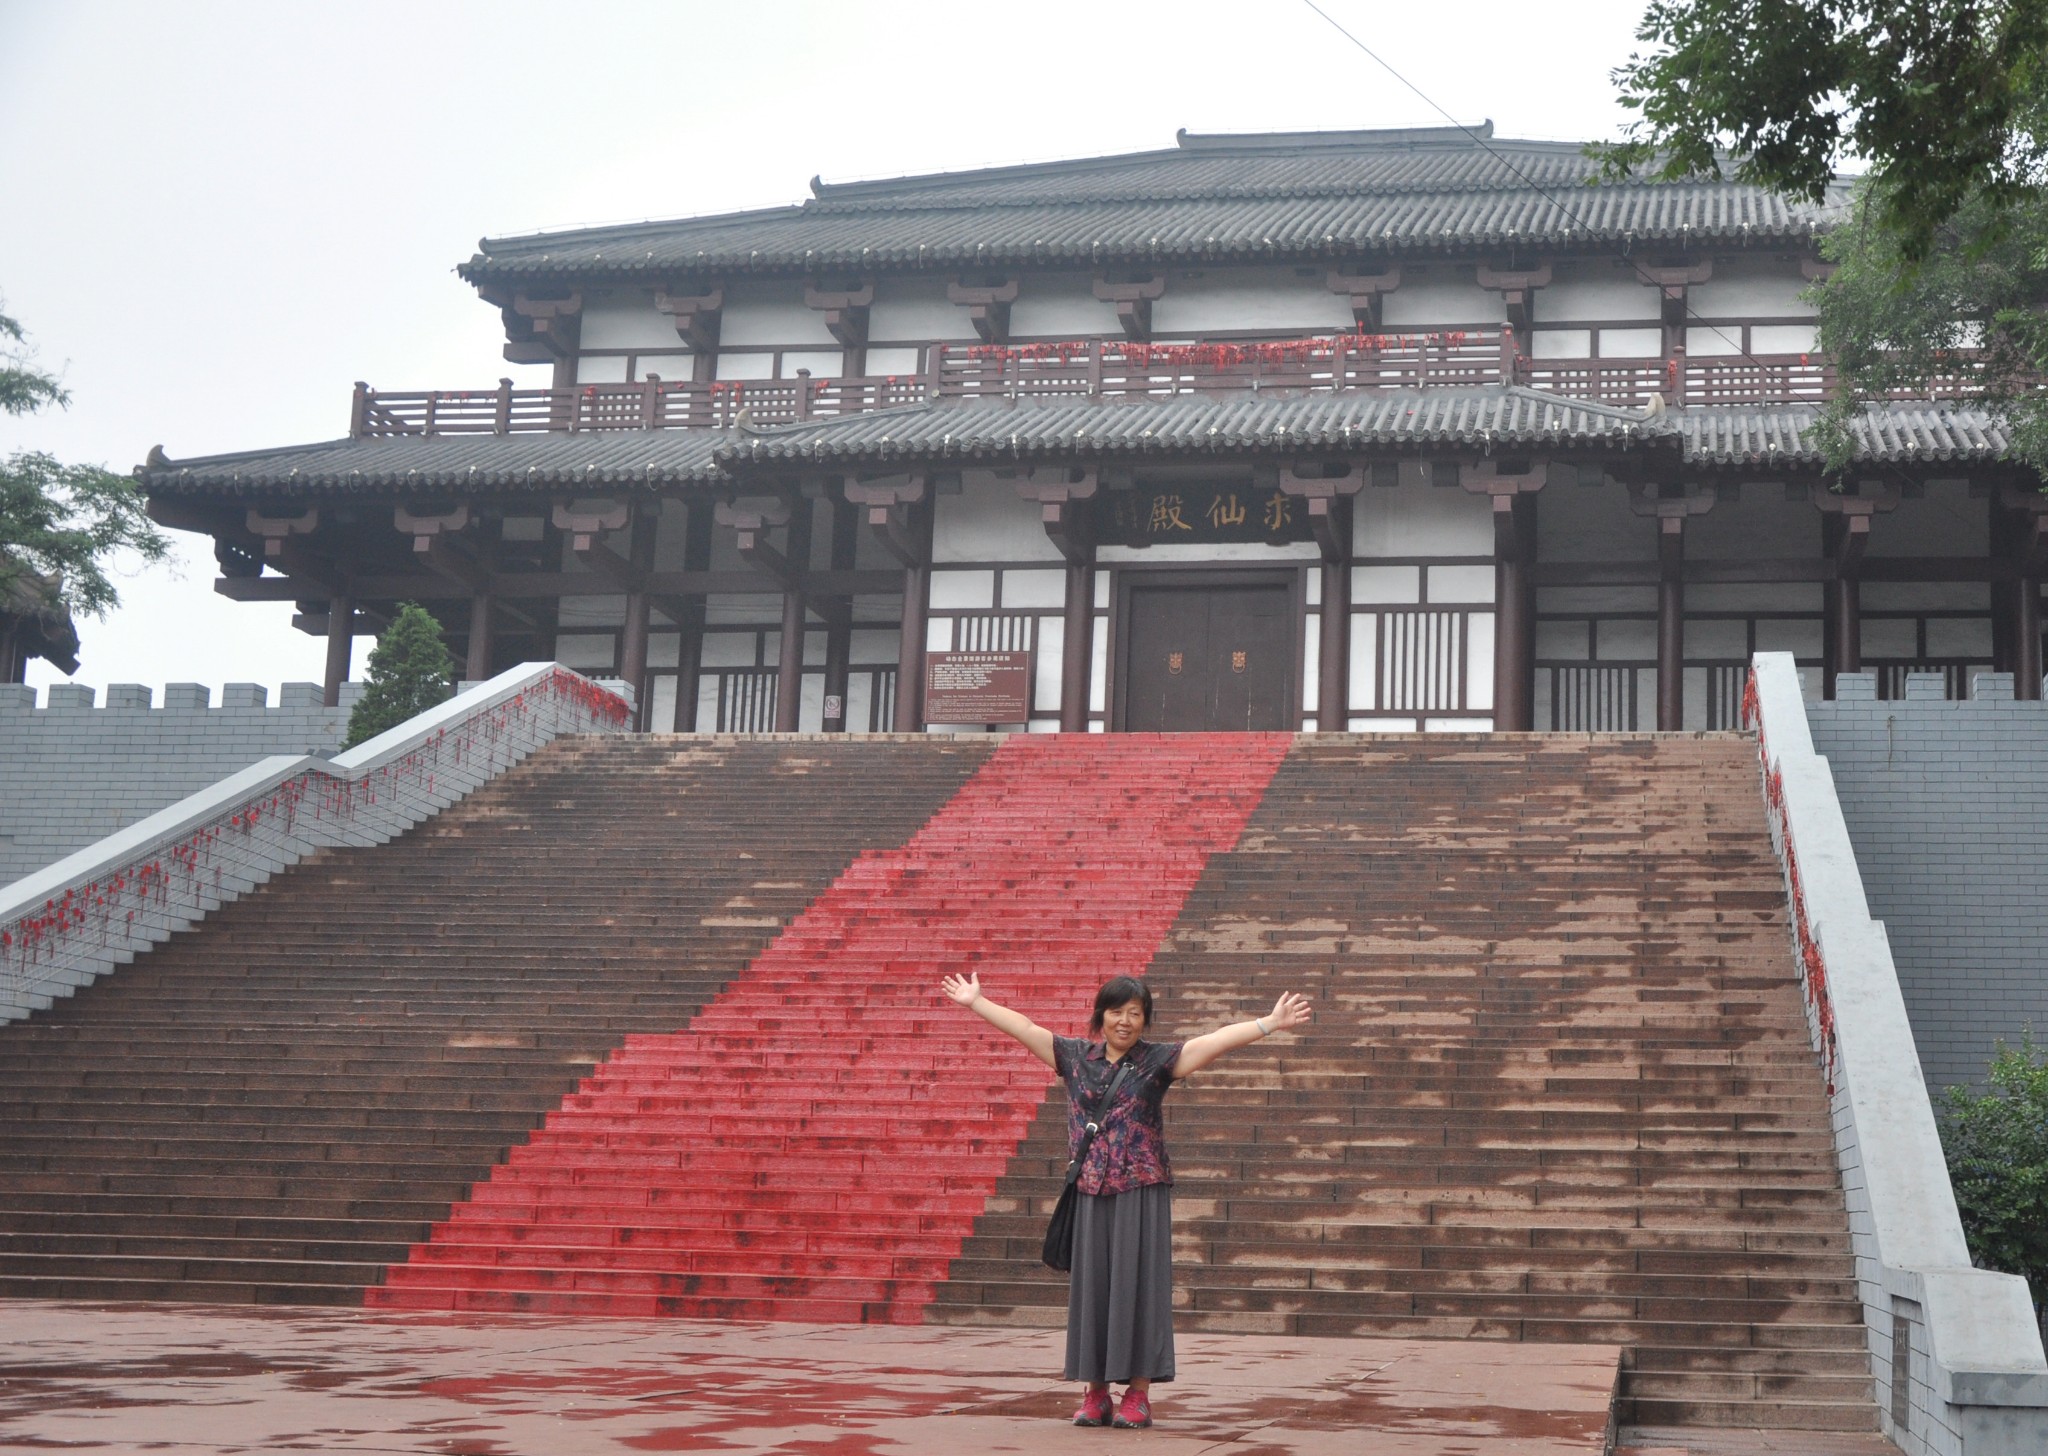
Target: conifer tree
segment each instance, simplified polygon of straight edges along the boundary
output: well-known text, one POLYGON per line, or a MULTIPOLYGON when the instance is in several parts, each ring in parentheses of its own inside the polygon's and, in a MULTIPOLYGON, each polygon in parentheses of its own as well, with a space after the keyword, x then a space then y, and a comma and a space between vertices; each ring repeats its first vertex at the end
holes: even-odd
POLYGON ((403 603, 370 655, 367 688, 351 713, 345 747, 353 747, 448 699, 452 695, 453 659, 443 641, 439 624, 431 614, 415 603, 403 603))

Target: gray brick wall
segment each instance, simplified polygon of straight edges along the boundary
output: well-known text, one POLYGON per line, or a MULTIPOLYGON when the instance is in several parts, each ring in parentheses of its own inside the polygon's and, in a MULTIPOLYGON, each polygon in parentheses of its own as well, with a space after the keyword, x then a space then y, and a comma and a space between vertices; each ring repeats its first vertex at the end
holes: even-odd
POLYGON ((1829 760, 1874 917, 1885 922, 1927 1082, 1934 1091, 1955 1083, 1978 1085, 1998 1039, 2016 1042, 2027 1029, 2048 1045, 2048 702, 2013 702, 2010 674, 1980 675, 1971 701, 1944 702, 1938 674, 1909 677, 1904 700, 1877 701, 1873 674, 1843 675, 1836 700, 1807 705, 1815 750, 1829 760))
POLYGON ((289 754, 331 755, 338 753, 360 684, 347 684, 340 708, 322 708, 318 684, 284 683, 273 707, 262 685, 230 683, 222 689, 218 708, 204 684, 169 684, 158 707, 148 686, 111 684, 100 707, 90 686, 52 685, 38 708, 34 688, 0 684, 0 884, 9 883, 270 755, 289 754))

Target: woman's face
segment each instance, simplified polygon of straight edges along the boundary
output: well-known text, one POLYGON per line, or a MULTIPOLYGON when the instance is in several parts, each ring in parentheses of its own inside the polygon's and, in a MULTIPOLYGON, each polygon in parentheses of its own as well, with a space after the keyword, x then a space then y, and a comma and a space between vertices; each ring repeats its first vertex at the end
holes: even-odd
POLYGON ((1107 1051, 1118 1056, 1130 1049, 1141 1036, 1146 1021, 1142 1000, 1134 998, 1120 1005, 1106 1010, 1103 1014, 1103 1028, 1107 1051))

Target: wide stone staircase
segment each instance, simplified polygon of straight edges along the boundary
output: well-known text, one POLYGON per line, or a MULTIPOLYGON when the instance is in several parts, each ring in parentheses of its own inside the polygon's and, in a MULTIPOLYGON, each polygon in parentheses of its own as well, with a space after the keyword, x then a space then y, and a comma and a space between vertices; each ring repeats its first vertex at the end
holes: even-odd
POLYGON ((566 738, 409 835, 379 848, 323 852, 51 1010, 0 1030, 0 1296, 352 1304, 597 1065, 633 1033, 665 1032, 687 1022, 862 851, 900 845, 983 764, 993 745, 970 739, 784 741, 566 738))
MULTIPOLYGON (((1867 1359, 1824 1094, 1792 975, 1784 892, 1765 823, 1753 743, 1732 737, 1433 737, 1299 740, 1233 852, 1213 857, 1150 972, 1160 996, 1156 1039, 1173 1039, 1266 1009, 1283 988, 1310 995, 1318 1017, 1305 1034, 1246 1049, 1173 1091, 1166 1106, 1175 1173, 1177 1294, 1182 1328, 1273 1333, 1617 1342, 1629 1347, 1619 1418, 1644 1424, 1873 1430, 1867 1359)), ((1064 1318, 1065 1280, 1036 1265, 1038 1242, 1064 1166, 1065 1105, 1053 1095, 927 1313, 928 1322, 1059 1324, 1064 1318)))
POLYGON ((1315 1001, 1306 1031, 1241 1050, 1168 1098, 1183 1329, 1604 1342, 1630 1346, 1620 1418, 1638 1423, 1872 1429, 1874 1416, 1821 1075, 1808 1046, 1751 741, 1718 738, 1099 736, 1016 738, 567 740, 395 843, 319 856, 53 1010, 0 1032, 0 1295, 372 1304, 383 1307, 1012 1324, 1059 1323, 1065 1284, 1035 1261, 1063 1161, 1064 1108, 1044 1066, 936 994, 944 970, 979 969, 991 994, 1064 1033, 1080 1033, 1095 985, 1144 968, 1160 994, 1158 1040, 1256 1014, 1291 987, 1315 1001))

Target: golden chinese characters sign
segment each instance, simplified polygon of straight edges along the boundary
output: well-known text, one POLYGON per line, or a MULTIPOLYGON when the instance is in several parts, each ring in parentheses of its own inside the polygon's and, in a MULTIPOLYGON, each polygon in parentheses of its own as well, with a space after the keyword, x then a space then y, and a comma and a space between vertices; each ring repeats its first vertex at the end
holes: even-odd
POLYGON ((1271 488, 1246 485, 1189 485, 1148 487, 1108 492, 1096 501, 1098 540, 1128 545, 1254 543, 1280 545, 1310 540, 1306 501, 1271 488))

